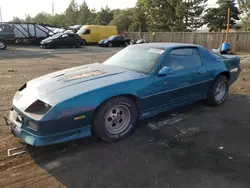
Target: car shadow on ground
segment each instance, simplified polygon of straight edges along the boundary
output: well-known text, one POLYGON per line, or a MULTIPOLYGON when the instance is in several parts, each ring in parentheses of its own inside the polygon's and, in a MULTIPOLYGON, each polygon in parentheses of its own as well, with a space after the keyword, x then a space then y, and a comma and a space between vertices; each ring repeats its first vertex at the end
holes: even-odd
POLYGON ((56 56, 54 54, 50 53, 43 53, 38 51, 34 51, 23 49, 14 49, 10 48, 3 51, 0 51, 0 60, 11 59, 25 59, 30 58, 28 59, 35 58, 55 58, 56 56))
POLYGON ((250 124, 249 110, 250 104, 250 96, 238 94, 230 94, 228 100, 221 106, 215 108, 207 106, 202 102, 197 103, 166 113, 139 122, 138 127, 132 136, 121 141, 109 144, 102 141, 96 137, 92 137, 67 143, 41 148, 33 148, 29 147, 29 153, 37 164, 60 182, 67 187, 182 187, 186 187, 186 185, 191 185, 188 187, 210 187, 219 184, 223 187, 250 186, 250 150, 249 152, 250 124))
POLYGON ((80 48, 69 48, 63 47, 59 48, 47 49, 43 49, 38 46, 17 45, 11 45, 5 50, 0 51, 0 60, 9 59, 15 59, 36 58, 53 58, 57 57, 58 54, 73 54, 86 53, 91 54, 89 53, 96 54, 105 53, 109 53, 113 54, 122 49, 123 48, 105 48, 94 46, 84 46, 80 48))

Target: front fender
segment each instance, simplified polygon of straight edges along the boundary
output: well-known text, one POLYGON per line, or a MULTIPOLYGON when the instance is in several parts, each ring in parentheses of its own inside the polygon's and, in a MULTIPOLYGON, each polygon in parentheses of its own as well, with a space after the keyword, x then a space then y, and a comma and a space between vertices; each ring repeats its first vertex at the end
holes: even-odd
POLYGON ((116 84, 114 85, 101 88, 85 93, 79 95, 68 99, 61 102, 55 105, 52 109, 52 111, 47 113, 44 118, 49 118, 53 117, 56 118, 60 118, 63 114, 70 115, 77 115, 87 113, 91 114, 104 102, 109 99, 114 97, 123 95, 130 96, 134 98, 138 99, 137 102, 140 103, 140 99, 143 95, 148 86, 146 81, 144 80, 138 80, 138 81, 116 84))

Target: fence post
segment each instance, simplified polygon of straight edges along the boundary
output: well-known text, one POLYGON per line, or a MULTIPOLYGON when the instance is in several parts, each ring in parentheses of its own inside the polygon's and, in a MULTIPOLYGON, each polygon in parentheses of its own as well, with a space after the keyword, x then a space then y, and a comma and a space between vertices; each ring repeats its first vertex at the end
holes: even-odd
POLYGON ((195 32, 192 32, 192 44, 196 43, 195 42, 195 32))

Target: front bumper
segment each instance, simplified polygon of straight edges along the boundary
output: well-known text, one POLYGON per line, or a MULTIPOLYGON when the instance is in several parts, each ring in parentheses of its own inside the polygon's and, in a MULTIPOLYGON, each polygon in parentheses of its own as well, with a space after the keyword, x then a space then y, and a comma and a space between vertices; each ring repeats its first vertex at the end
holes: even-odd
POLYGON ((4 116, 5 121, 11 132, 14 136, 20 139, 24 142, 30 145, 35 146, 45 146, 69 141, 86 137, 91 136, 91 127, 89 126, 84 127, 72 130, 57 134, 45 136, 40 136, 35 134, 30 131, 26 130, 19 125, 13 120, 9 117, 4 116))
POLYGON ((98 43, 99 46, 103 47, 107 47, 107 43, 98 43))
POLYGON ((40 44, 40 48, 49 48, 50 46, 50 45, 46 43, 44 44, 40 44))

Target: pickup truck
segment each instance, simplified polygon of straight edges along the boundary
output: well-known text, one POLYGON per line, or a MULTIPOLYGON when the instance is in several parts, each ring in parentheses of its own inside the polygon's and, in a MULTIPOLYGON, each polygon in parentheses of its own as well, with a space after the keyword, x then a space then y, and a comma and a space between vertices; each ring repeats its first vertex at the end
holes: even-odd
POLYGON ((8 43, 13 43, 15 42, 15 38, 14 29, 8 24, 0 24, 0 50, 2 50, 6 49, 8 43))

